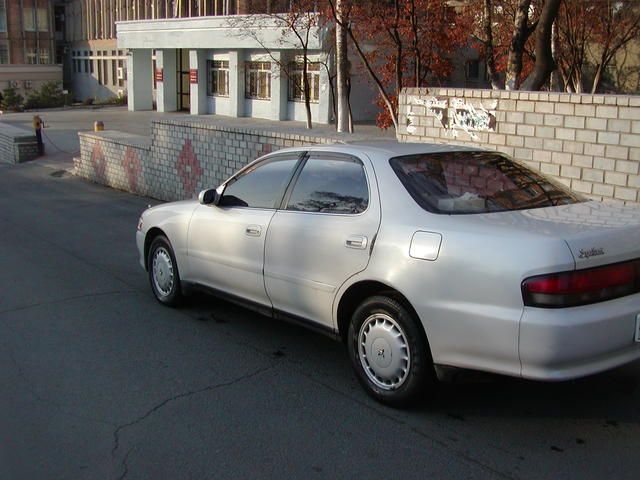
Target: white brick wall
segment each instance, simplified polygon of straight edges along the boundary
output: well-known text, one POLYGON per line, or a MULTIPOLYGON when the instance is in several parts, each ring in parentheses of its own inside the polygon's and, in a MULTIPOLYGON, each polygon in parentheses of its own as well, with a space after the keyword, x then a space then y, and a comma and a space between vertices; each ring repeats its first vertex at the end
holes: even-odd
POLYGON ((192 198, 202 189, 216 187, 246 164, 265 154, 282 148, 317 143, 332 143, 339 139, 330 135, 320 136, 293 134, 280 131, 258 130, 241 127, 223 127, 219 125, 175 120, 152 120, 151 138, 113 131, 79 133, 81 152, 80 157, 74 159, 75 174, 93 181, 126 191, 167 201, 192 198))
POLYGON ((589 95, 531 92, 433 88, 429 89, 405 89, 399 99, 399 127, 398 137, 399 141, 449 143, 479 146, 507 153, 578 191, 596 199, 614 202, 640 202, 640 97, 621 95, 589 95), (478 109, 483 106, 495 116, 495 124, 492 132, 475 132, 475 139, 459 129, 455 138, 449 128, 442 128, 431 112, 424 107, 416 107, 420 102, 434 97, 440 100, 459 98, 478 109), (406 129, 410 123, 424 128, 406 129))

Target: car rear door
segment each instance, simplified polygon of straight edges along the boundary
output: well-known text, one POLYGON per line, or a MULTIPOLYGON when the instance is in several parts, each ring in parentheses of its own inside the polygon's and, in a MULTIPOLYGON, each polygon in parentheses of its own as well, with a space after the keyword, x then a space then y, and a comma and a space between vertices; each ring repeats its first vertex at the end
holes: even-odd
POLYGON ((281 201, 299 160, 300 152, 272 156, 244 170, 228 182, 218 205, 201 205, 195 210, 190 223, 188 239, 188 255, 192 281, 260 305, 271 306, 264 287, 263 270, 265 240, 268 226, 281 201))
POLYGON ((313 322, 322 327, 333 329, 332 306, 338 288, 351 276, 365 269, 368 263, 372 245, 380 223, 380 210, 378 192, 372 165, 366 157, 361 159, 348 155, 325 152, 312 152, 303 162, 290 185, 283 203, 283 209, 278 210, 273 217, 267 234, 264 270, 266 289, 275 309, 313 322))

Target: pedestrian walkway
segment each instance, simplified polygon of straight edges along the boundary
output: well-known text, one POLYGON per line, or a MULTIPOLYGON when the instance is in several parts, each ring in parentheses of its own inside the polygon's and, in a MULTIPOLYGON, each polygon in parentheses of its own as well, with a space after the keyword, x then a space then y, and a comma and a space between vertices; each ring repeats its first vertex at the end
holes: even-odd
MULTIPOLYGON (((33 117, 38 114, 44 122, 43 138, 45 146, 45 156, 38 159, 40 163, 57 168, 73 168, 73 157, 79 155, 79 142, 77 133, 83 131, 91 131, 95 121, 103 121, 105 130, 116 130, 132 134, 149 136, 152 119, 179 119, 184 122, 216 124, 257 129, 265 128, 270 130, 305 135, 321 136, 335 133, 334 125, 315 125, 312 130, 306 129, 304 122, 284 121, 278 122, 252 118, 240 118, 212 115, 196 116, 178 112, 166 113, 159 113, 155 111, 146 111, 130 112, 124 107, 101 107, 54 109, 16 113, 5 113, 0 116, 0 122, 29 130, 33 129, 33 117)), ((372 124, 356 125, 353 139, 358 140, 366 138, 395 138, 395 132, 391 130, 382 131, 372 124)))

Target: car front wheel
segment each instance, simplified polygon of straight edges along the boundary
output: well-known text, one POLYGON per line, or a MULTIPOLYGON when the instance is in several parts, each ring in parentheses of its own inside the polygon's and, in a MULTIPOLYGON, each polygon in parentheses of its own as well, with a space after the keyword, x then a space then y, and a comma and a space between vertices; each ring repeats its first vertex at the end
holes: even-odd
POLYGON ((180 279, 177 265, 173 251, 167 238, 163 236, 158 236, 153 241, 149 250, 148 263, 149 278, 152 290, 157 300, 164 305, 172 306, 176 306, 181 299, 180 279))
POLYGON ((371 397, 388 405, 398 407, 406 406, 420 399, 428 391, 433 391, 437 382, 429 347, 417 319, 397 300, 384 296, 375 296, 367 299, 357 308, 352 317, 348 334, 348 349, 351 362, 359 381, 371 397))

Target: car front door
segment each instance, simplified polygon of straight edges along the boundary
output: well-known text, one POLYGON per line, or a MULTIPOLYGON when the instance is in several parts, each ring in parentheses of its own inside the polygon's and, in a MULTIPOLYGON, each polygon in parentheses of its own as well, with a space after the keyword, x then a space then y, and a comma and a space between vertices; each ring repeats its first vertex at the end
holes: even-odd
POLYGON ((265 239, 270 222, 282 200, 285 190, 291 179, 300 153, 272 156, 240 172, 227 183, 218 205, 201 205, 195 210, 190 223, 188 239, 188 257, 192 278, 195 282, 260 305, 271 307, 264 285, 263 272, 265 239))
POLYGON ((321 327, 332 329, 332 305, 338 288, 351 276, 365 269, 368 263, 372 245, 380 223, 380 209, 376 184, 370 161, 342 154, 313 152, 303 162, 289 188, 283 202, 284 208, 277 211, 271 221, 266 242, 264 275, 267 292, 275 309, 313 322, 321 327))

